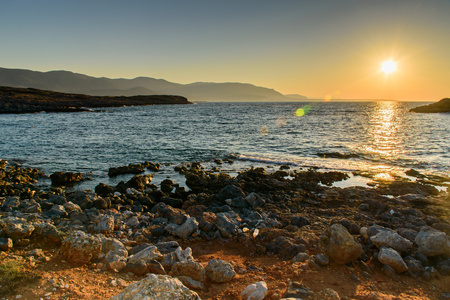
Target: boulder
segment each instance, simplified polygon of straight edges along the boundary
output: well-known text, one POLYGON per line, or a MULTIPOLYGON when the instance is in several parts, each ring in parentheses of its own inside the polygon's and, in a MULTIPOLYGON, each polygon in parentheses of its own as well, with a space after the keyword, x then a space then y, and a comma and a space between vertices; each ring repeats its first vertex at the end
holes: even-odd
POLYGON ((262 281, 255 283, 248 286, 241 292, 241 296, 243 299, 250 300, 263 300, 267 294, 268 290, 266 282, 262 281))
POLYGON ((102 242, 100 237, 95 236, 85 233, 81 231, 74 231, 67 236, 63 241, 61 247, 61 253, 62 257, 72 264, 77 266, 81 266, 99 258, 102 253, 102 242))
POLYGON ((399 235, 397 232, 393 231, 380 231, 375 235, 370 237, 371 242, 377 247, 380 248, 383 246, 389 247, 394 249, 400 252, 405 252, 409 250, 413 245, 414 244, 410 241, 399 235))
POLYGON ((427 256, 432 256, 443 255, 450 256, 450 237, 443 232, 437 230, 430 227, 424 226, 417 235, 414 242, 418 245, 418 250, 422 253, 427 256))
POLYGON ((219 196, 222 200, 231 199, 239 197, 244 198, 245 196, 245 194, 243 190, 239 187, 233 185, 229 185, 227 186, 226 186, 220 191, 219 196))
POLYGON ((381 247, 380 251, 378 255, 378 259, 382 264, 387 265, 393 268, 397 273, 401 273, 407 271, 408 269, 407 265, 406 264, 400 255, 397 251, 391 248, 385 247, 381 247))
POLYGON ((230 281, 236 276, 236 272, 234 270, 232 265, 228 262, 218 259, 214 259, 210 261, 205 269, 206 273, 206 276, 212 281, 221 283, 230 281))
POLYGON ((250 206, 254 208, 263 206, 265 204, 265 200, 258 194, 254 192, 251 193, 245 197, 245 199, 250 206))
POLYGON ((175 230, 175 235, 183 239, 185 239, 189 237, 193 232, 197 230, 199 222, 198 224, 197 220, 193 217, 191 217, 188 219, 181 225, 175 230))
POLYGON ((8 251, 13 248, 13 243, 12 239, 8 238, 0 238, 0 251, 8 251))
POLYGON ((354 239, 343 225, 337 223, 332 225, 322 233, 320 237, 319 244, 321 251, 329 256, 332 261, 338 264, 346 264, 360 257, 362 253, 362 246, 358 243, 354 239))
POLYGON ((100 233, 110 233, 114 231, 114 217, 109 215, 100 215, 95 218, 94 223, 94 231, 100 233))
POLYGON ((53 186, 63 186, 72 185, 83 180, 81 173, 63 172, 56 172, 52 174, 51 173, 50 177, 53 186))
POLYGON ((191 278, 196 281, 203 282, 205 281, 205 270, 201 264, 195 261, 191 260, 185 260, 187 261, 183 261, 177 262, 172 266, 171 271, 172 276, 186 276, 191 278))
POLYGON ((200 299, 197 293, 189 289, 181 283, 181 281, 166 275, 159 275, 151 274, 143 279, 130 285, 121 293, 111 298, 111 300, 148 300, 146 299, 159 300, 173 299, 184 300, 195 300, 200 299))
POLYGON ((223 213, 218 213, 217 216, 216 221, 216 225, 219 230, 219 231, 222 236, 227 238, 238 234, 238 230, 239 228, 233 220, 227 217, 227 215, 223 213))
POLYGON ((18 222, 16 223, 10 222, 4 229, 4 231, 8 237, 9 237, 14 241, 21 239, 27 238, 31 235, 35 228, 33 225, 25 223, 18 222))

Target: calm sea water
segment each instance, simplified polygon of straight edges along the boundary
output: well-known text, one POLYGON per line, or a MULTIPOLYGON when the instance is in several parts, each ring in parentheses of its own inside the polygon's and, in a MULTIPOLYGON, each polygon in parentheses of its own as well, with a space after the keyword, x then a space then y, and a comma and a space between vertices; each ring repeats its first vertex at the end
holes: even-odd
MULTIPOLYGON (((208 164, 215 159, 235 155, 240 159, 232 165, 225 164, 222 168, 229 172, 236 172, 251 165, 275 166, 279 163, 290 163, 294 166, 348 171, 361 170, 392 173, 401 173, 411 168, 424 172, 450 176, 450 114, 424 114, 408 113, 409 109, 425 103, 379 101, 373 102, 262 103, 204 103, 189 105, 109 108, 99 112, 65 113, 47 113, 12 115, 0 115, 0 158, 19 162, 25 165, 37 167, 49 174, 56 171, 69 171, 87 173, 95 180, 84 185, 91 188, 99 182, 113 184, 124 178, 108 179, 107 174, 109 167, 149 161, 175 164, 196 161, 208 164), (329 153, 349 154, 349 158, 330 157, 329 153)), ((165 176, 173 176, 173 166, 165 166, 162 172, 165 176)))

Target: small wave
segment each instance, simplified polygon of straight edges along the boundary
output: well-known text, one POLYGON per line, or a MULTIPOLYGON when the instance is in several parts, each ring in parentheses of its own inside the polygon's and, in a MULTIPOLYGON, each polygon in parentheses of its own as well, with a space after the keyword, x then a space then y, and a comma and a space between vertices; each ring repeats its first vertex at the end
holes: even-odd
POLYGON ((291 161, 281 160, 276 160, 267 158, 259 157, 255 157, 244 155, 240 155, 236 157, 237 160, 246 161, 256 162, 270 164, 281 165, 285 165, 300 166, 299 164, 291 161))
POLYGON ((320 152, 315 154, 317 155, 317 156, 325 158, 333 158, 344 159, 357 158, 361 158, 361 156, 357 154, 352 153, 348 153, 330 152, 320 152))

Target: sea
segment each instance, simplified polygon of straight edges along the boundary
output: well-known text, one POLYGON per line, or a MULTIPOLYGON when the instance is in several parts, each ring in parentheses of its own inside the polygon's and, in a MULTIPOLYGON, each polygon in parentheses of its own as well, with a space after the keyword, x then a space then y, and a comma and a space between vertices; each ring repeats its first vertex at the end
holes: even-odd
POLYGON ((340 171, 348 173, 350 178, 336 186, 365 185, 374 179, 389 180, 397 176, 406 177, 405 172, 411 169, 430 175, 450 176, 450 113, 432 114, 411 113, 408 109, 429 103, 419 102, 377 101, 306 101, 299 102, 202 102, 191 105, 165 105, 111 108, 103 108, 88 112, 64 113, 0 114, 0 159, 30 167, 38 168, 49 175, 57 171, 80 172, 91 179, 75 187, 82 189, 94 189, 99 182, 114 185, 123 180, 127 180, 133 175, 122 175, 111 179, 107 175, 109 168, 148 161, 162 164, 161 171, 155 174, 154 181, 156 185, 167 177, 184 186, 184 178, 174 171, 174 166, 198 161, 207 169, 214 167, 233 176, 246 169, 254 167, 265 167, 268 172, 277 170, 282 165, 289 165, 292 170, 304 170, 312 168, 322 171, 340 171), (231 158, 232 163, 217 164, 215 160, 231 158))

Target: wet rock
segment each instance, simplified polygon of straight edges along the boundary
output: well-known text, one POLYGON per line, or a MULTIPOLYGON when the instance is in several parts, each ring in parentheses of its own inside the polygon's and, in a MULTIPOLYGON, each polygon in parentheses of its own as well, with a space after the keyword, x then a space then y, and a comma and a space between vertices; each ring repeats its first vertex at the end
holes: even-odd
POLYGON ((51 173, 50 177, 53 186, 63 186, 72 185, 79 182, 84 180, 83 179, 81 173, 63 172, 56 172, 52 174, 51 173))
POLYGON ((444 255, 450 256, 450 237, 443 232, 433 229, 434 228, 423 226, 416 237, 415 242, 418 246, 418 250, 422 253, 427 256, 431 256, 444 255))
POLYGON ((102 252, 102 242, 99 237, 87 234, 81 231, 74 231, 67 236, 63 241, 61 247, 61 256, 65 259, 70 263, 74 265, 80 266, 88 263, 99 258, 102 252))
POLYGON ((234 270, 232 265, 228 262, 218 259, 214 259, 210 261, 205 269, 206 271, 206 276, 212 281, 221 283, 230 281, 236 276, 236 272, 234 270))
POLYGON ((346 228, 342 225, 337 223, 338 224, 334 224, 324 231, 320 237, 319 246, 322 252, 328 255, 332 261, 338 264, 346 264, 360 257, 362 253, 362 246, 354 240, 353 236, 349 234, 346 228))
POLYGON ((145 170, 143 165, 137 164, 132 164, 132 163, 127 166, 113 167, 112 167, 109 169, 108 174, 109 177, 114 177, 121 174, 136 174, 143 173, 145 170))
POLYGON ((9 238, 0 238, 0 251, 8 251, 13 248, 13 240, 9 238))
POLYGON ((164 275, 160 275, 150 274, 145 278, 128 286, 123 292, 111 298, 111 300, 144 300, 148 299, 159 300, 171 299, 188 300, 199 300, 200 298, 198 294, 184 286, 179 279, 164 275))
POLYGON ((401 273, 407 271, 408 269, 407 265, 406 264, 403 260, 399 253, 395 250, 391 248, 383 247, 382 246, 378 255, 378 259, 382 264, 387 265, 393 268, 397 273, 401 273))
POLYGON ((268 291, 267 285, 265 281, 262 281, 255 283, 248 286, 241 292, 241 296, 243 299, 250 300, 263 300, 266 295, 268 291))
POLYGON ((370 237, 370 240, 376 247, 381 248, 382 246, 386 246, 387 247, 392 248, 400 252, 405 252, 412 248, 413 244, 412 242, 404 238, 394 231, 380 231, 375 235, 370 237))
POLYGON ((179 237, 183 239, 185 239, 189 237, 193 232, 197 230, 199 224, 195 218, 191 217, 188 219, 181 225, 175 230, 175 234, 179 237))
POLYGON ((161 185, 161 191, 162 191, 167 194, 171 193, 171 192, 173 189, 175 184, 172 180, 168 179, 166 179, 162 181, 160 185, 161 185))
POLYGON ((171 271, 172 276, 187 276, 195 280, 200 282, 204 282, 205 280, 205 270, 201 264, 192 260, 185 260, 187 261, 183 261, 177 262, 172 266, 171 271))
POLYGON ((156 164, 152 162, 147 161, 142 165, 146 168, 152 171, 157 172, 158 172, 161 166, 161 164, 157 163, 156 164))

